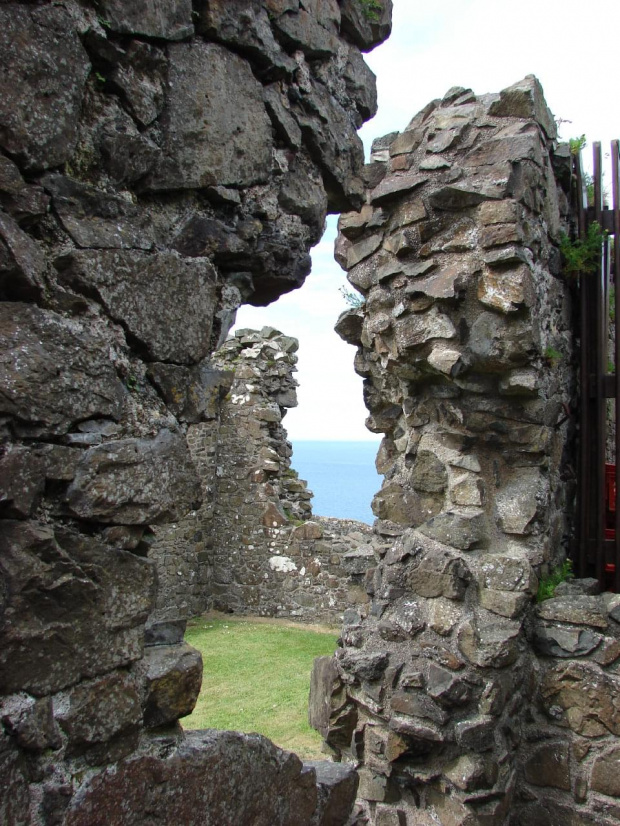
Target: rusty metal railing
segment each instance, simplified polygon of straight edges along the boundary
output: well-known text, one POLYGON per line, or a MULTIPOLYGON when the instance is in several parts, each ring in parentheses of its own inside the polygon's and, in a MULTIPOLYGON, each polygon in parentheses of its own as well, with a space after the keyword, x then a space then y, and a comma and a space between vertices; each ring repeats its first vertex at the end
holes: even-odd
POLYGON ((611 164, 612 206, 607 205, 603 184, 603 171, 601 143, 593 143, 593 173, 591 182, 587 182, 583 172, 580 153, 573 158, 573 173, 578 236, 585 241, 595 221, 602 231, 599 259, 590 271, 578 274, 578 292, 580 304, 580 408, 578 464, 578 506, 577 511, 575 569, 578 576, 595 576, 604 588, 620 591, 620 377, 620 335, 615 334, 615 347, 610 347, 610 309, 615 307, 615 291, 620 271, 620 167, 619 144, 617 140, 611 143, 611 164), (615 399, 615 463, 607 461, 608 399, 615 399))

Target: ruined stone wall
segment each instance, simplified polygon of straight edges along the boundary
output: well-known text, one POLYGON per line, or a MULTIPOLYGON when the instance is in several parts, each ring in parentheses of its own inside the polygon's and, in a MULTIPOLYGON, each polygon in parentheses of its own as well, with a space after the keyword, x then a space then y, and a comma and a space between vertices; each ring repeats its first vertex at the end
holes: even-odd
POLYGON ((219 401, 216 421, 189 429, 188 436, 191 451, 205 458, 198 472, 205 487, 205 505, 159 534, 148 555, 157 561, 159 576, 159 617, 185 617, 212 608, 225 611, 294 618, 312 622, 340 622, 346 608, 369 599, 362 584, 366 568, 373 557, 374 535, 369 525, 349 520, 312 518, 311 493, 292 467, 292 447, 282 422, 287 410, 297 405, 295 373, 298 341, 270 327, 261 331, 239 330, 213 356, 213 366, 225 382, 226 393, 219 401))
POLYGON ((340 317, 336 330, 357 347, 356 370, 364 377, 369 429, 385 434, 377 461, 386 478, 373 503, 377 534, 391 543, 386 553, 377 555, 367 609, 348 614, 336 657, 316 661, 310 715, 338 758, 360 765, 360 800, 369 822, 383 826, 394 824, 608 824, 617 816, 618 717, 620 694, 617 598, 583 595, 584 582, 535 608, 538 579, 565 557, 571 526, 574 467, 571 416, 575 386, 570 288, 561 276, 558 234, 568 217, 568 151, 557 146, 555 125, 535 78, 530 77, 501 93, 477 97, 470 90, 455 88, 417 114, 405 131, 376 141, 366 174, 366 203, 361 210, 341 217, 336 253, 366 303, 340 317))
MULTIPOLYGON (((201 658, 179 640, 183 627, 176 620, 151 622, 145 647, 145 625, 157 603, 155 567, 148 550, 201 505, 209 484, 195 465, 210 462, 210 404, 222 378, 209 364, 210 353, 225 337, 239 303, 266 304, 302 283, 310 268, 309 249, 321 236, 326 213, 360 205, 362 149, 355 130, 376 108, 374 79, 360 55, 389 34, 391 2, 370 20, 357 0, 181 0, 43 1, 0 4, 0 424, 3 442, 0 463, 0 595, 0 820, 7 823, 144 823, 152 811, 165 823, 320 822, 326 798, 314 772, 263 742, 214 734, 184 739, 174 721, 191 709, 200 683, 201 658), (226 768, 226 759, 240 770, 242 781, 226 768), (172 725, 170 734, 149 733, 172 725)), ((168 569, 188 551, 199 592, 209 571, 201 536, 188 531, 168 569)))

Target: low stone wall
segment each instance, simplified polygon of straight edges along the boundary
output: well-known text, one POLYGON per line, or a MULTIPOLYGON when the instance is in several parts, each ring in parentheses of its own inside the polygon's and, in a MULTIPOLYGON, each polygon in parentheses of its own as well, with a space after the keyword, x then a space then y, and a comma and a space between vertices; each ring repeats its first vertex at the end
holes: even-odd
POLYGON ((598 584, 594 579, 563 583, 556 589, 555 596, 537 607, 528 621, 528 639, 537 655, 532 661, 528 681, 530 687, 528 713, 524 720, 519 760, 519 779, 518 794, 524 805, 516 821, 519 825, 564 826, 614 826, 620 818, 620 636, 620 594, 598 594, 598 584))

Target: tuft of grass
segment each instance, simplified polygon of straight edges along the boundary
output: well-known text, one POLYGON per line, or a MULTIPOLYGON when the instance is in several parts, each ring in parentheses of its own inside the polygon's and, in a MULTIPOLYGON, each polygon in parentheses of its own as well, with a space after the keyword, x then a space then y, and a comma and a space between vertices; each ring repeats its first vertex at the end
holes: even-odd
POLYGON ((366 301, 365 297, 353 291, 348 289, 344 286, 341 286, 339 291, 344 299, 348 306, 354 309, 358 309, 364 306, 366 301))
POLYGON ((578 155, 585 147, 587 143, 586 135, 582 134, 581 136, 574 138, 569 139, 569 150, 572 155, 578 155))
POLYGON ((547 362, 552 368, 556 367, 559 362, 562 358, 562 353, 558 350, 552 346, 546 346, 544 353, 544 358, 547 362))
POLYGON ((538 603, 542 602, 553 597, 555 593, 555 588, 561 583, 574 577, 572 570, 572 561, 567 559, 559 566, 552 569, 548 575, 540 579, 536 598, 538 603))
POLYGON ((607 233, 603 231, 597 222, 593 222, 588 228, 585 239, 576 239, 572 241, 564 232, 560 236, 560 249, 564 262, 564 272, 568 274, 585 273, 595 273, 601 261, 602 243, 607 233))
POLYGON ((363 16, 370 22, 379 22, 380 20, 383 9, 382 3, 378 0, 358 0, 363 16))
POLYGON ((280 747, 293 751, 303 758, 321 757, 322 738, 308 724, 307 715, 311 668, 315 657, 332 654, 336 647, 337 633, 331 629, 314 630, 307 627, 277 620, 268 621, 255 618, 211 618, 207 616, 190 621, 185 640, 202 652, 204 668, 202 688, 194 712, 183 720, 184 729, 213 728, 263 734, 280 747))

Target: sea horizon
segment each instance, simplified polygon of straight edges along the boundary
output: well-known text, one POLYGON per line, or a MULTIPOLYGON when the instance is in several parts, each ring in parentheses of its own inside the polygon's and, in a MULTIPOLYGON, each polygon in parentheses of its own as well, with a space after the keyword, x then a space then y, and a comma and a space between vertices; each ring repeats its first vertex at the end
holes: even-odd
POLYGON ((372 499, 381 486, 383 477, 376 472, 375 459, 380 440, 292 439, 293 451, 291 466, 308 485, 313 494, 312 507, 314 515, 356 520, 371 525, 374 521, 371 506, 372 499))

